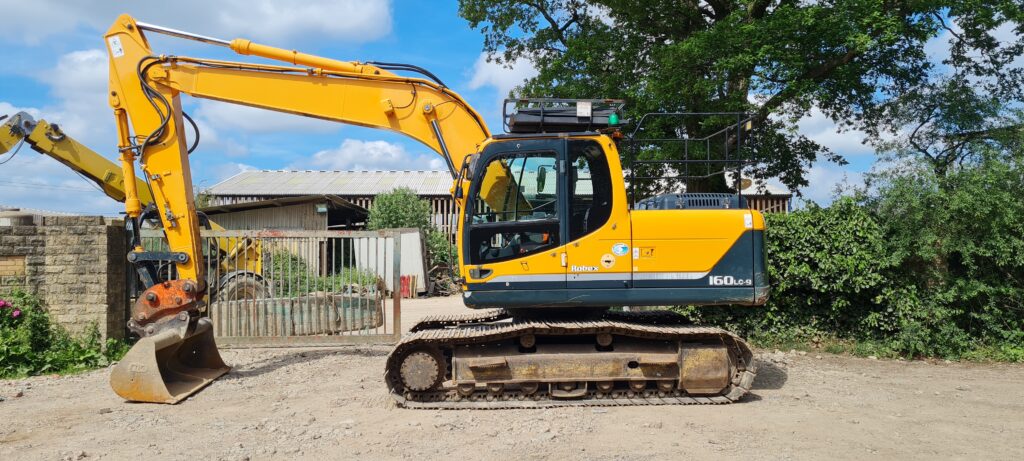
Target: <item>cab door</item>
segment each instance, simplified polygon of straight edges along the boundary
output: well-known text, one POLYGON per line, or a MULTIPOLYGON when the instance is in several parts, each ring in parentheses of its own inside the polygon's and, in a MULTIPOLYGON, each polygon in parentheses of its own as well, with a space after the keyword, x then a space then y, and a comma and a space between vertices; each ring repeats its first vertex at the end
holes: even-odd
POLYGON ((630 222, 625 196, 625 189, 621 182, 622 175, 617 153, 610 139, 602 137, 568 139, 566 147, 567 164, 564 199, 566 211, 567 288, 574 303, 585 305, 600 305, 618 297, 613 294, 593 291, 604 289, 620 290, 632 287, 631 237, 630 222))
POLYGON ((559 173, 564 156, 565 141, 560 139, 536 139, 532 140, 510 140, 491 144, 481 153, 473 172, 474 179, 468 198, 463 248, 468 267, 466 283, 469 291, 466 302, 471 305, 486 305, 491 303, 473 301, 479 298, 493 299, 506 306, 538 306, 562 303, 565 299, 566 256, 564 243, 564 184, 559 173), (515 292, 515 296, 500 297, 500 292, 515 292))

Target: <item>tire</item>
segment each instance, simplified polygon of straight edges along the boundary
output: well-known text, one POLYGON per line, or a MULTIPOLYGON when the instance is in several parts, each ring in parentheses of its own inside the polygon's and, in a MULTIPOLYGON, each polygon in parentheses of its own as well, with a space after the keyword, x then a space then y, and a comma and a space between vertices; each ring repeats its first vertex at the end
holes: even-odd
POLYGON ((257 299, 261 299, 267 297, 268 289, 266 282, 252 275, 238 275, 230 279, 218 288, 217 296, 216 297, 218 301, 227 301, 257 299))

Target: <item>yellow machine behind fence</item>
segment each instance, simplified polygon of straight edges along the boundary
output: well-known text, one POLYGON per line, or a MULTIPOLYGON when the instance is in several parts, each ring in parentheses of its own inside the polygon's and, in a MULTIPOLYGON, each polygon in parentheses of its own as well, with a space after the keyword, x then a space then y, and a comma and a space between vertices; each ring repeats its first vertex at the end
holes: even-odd
MULTIPOLYGON (((175 403, 228 371, 214 346, 209 321, 199 311, 206 290, 188 153, 196 147, 186 139, 187 118, 179 98, 184 95, 398 132, 418 141, 444 158, 453 179, 452 194, 459 207, 457 242, 464 304, 471 308, 491 308, 472 315, 424 319, 398 343, 387 359, 385 382, 396 402, 409 408, 508 408, 569 405, 727 403, 743 397, 756 375, 751 350, 743 340, 722 329, 689 326, 678 316, 665 312, 620 312, 611 308, 626 306, 764 304, 769 292, 763 252, 764 219, 759 212, 746 208, 739 194, 680 194, 670 207, 636 209, 626 191, 641 182, 666 180, 640 173, 648 162, 636 160, 635 150, 649 149, 655 139, 642 139, 643 119, 626 141, 620 133, 621 100, 519 100, 506 103, 506 134, 493 135, 474 108, 432 74, 411 64, 340 61, 254 43, 246 39, 223 40, 139 22, 127 15, 119 17, 104 36, 110 63, 109 101, 117 123, 128 218, 138 221, 144 210, 136 176, 137 164, 150 185, 170 250, 162 255, 135 246, 129 258, 143 266, 154 258, 174 261, 178 279, 150 285, 133 308, 129 327, 142 338, 110 377, 115 392, 129 400, 175 403), (273 65, 163 55, 151 49, 147 33, 158 33, 198 41, 282 63, 273 65)), ((723 143, 705 160, 682 158, 664 168, 718 164, 720 172, 739 173, 746 161, 736 155, 750 136, 748 120, 737 118, 723 127, 723 143)), ((694 177, 682 172, 670 180, 694 177)))
MULTIPOLYGON (((0 118, 4 122, 0 127, 0 155, 9 152, 13 154, 26 144, 36 152, 54 159, 73 170, 85 179, 95 183, 109 198, 123 203, 126 198, 123 173, 120 166, 89 148, 64 132, 59 125, 36 119, 26 112, 18 113, 0 118)), ((262 281, 263 267, 262 249, 260 242, 250 239, 227 237, 218 237, 211 242, 212 256, 206 255, 209 276, 220 276, 215 280, 209 280, 212 295, 218 299, 245 299, 264 296, 266 288, 262 281)), ((153 203, 152 195, 143 179, 135 178, 136 190, 140 201, 148 205, 153 203)), ((203 224, 204 228, 221 231, 225 229, 208 218, 203 224)), ((160 220, 154 217, 148 221, 160 226, 160 220)))

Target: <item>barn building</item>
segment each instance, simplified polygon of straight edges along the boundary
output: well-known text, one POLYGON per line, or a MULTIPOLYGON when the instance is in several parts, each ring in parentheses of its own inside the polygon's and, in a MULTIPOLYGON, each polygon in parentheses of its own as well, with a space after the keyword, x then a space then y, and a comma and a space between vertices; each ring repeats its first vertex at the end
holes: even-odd
MULTIPOLYGON (((263 229, 268 228, 313 230, 358 228, 376 195, 401 187, 409 188, 422 198, 431 202, 432 221, 437 228, 450 233, 454 232, 455 207, 450 195, 451 177, 447 171, 373 171, 251 170, 242 172, 204 191, 206 205, 202 209, 216 219, 219 224, 232 229, 263 229)), ((791 194, 775 186, 749 185, 745 182, 746 187, 742 192, 751 207, 767 212, 788 212, 790 208, 791 194)))
POLYGON ((325 216, 330 208, 341 208, 344 202, 345 214, 355 220, 359 209, 369 210, 376 195, 401 187, 409 188, 422 198, 431 202, 432 221, 439 229, 451 232, 452 214, 455 209, 449 193, 452 182, 451 176, 446 171, 371 171, 251 170, 242 172, 204 191, 208 203, 202 210, 216 210, 218 222, 225 221, 236 226, 231 228, 250 229, 255 222, 279 223, 281 219, 303 219, 302 230, 338 229, 329 224, 324 227, 307 227, 321 221, 313 216, 319 209, 325 216), (272 205, 253 207, 253 202, 264 202, 296 197, 311 198, 296 208, 286 209, 272 205), (221 211, 230 211, 245 207, 249 221, 237 224, 231 221, 235 218, 221 211), (292 218, 279 218, 275 215, 297 211, 299 216, 292 218), (330 197, 330 200, 316 200, 316 197, 330 197))

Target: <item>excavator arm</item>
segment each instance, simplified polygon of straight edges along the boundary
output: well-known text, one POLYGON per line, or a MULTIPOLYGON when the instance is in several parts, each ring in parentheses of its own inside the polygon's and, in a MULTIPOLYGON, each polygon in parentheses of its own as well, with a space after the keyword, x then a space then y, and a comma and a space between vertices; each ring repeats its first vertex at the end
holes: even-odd
POLYGON ((162 222, 169 251, 157 254, 136 246, 129 255, 129 261, 142 264, 150 260, 174 260, 178 279, 149 285, 133 307, 128 327, 142 338, 112 373, 111 383, 117 393, 129 400, 175 403, 188 396, 228 370, 217 354, 208 320, 200 315, 206 287, 189 159, 197 141, 186 140, 186 125, 192 121, 182 110, 181 94, 401 133, 424 144, 444 159, 454 180, 453 191, 461 190, 464 162, 491 135, 481 116, 464 100, 427 71, 406 64, 345 62, 257 44, 245 39, 220 40, 139 22, 122 14, 105 34, 110 70, 109 100, 117 123, 121 169, 125 180, 126 210, 130 219, 137 220, 142 212, 143 199, 136 181, 141 178, 148 186, 162 222), (160 33, 230 48, 237 53, 279 61, 289 65, 271 65, 159 55, 152 51, 145 33, 160 33), (404 77, 391 71, 414 71, 428 78, 404 77), (136 178, 136 161, 144 177, 136 178))
MULTIPOLYGON (((64 133, 58 125, 49 123, 45 120, 37 120, 25 112, 18 112, 8 118, 0 128, 0 154, 18 149, 20 144, 24 143, 40 154, 49 156, 80 174, 85 178, 97 184, 108 197, 123 203, 126 198, 124 183, 124 175, 120 167, 101 155, 64 133)), ((152 197, 142 179, 136 179, 136 189, 139 200, 144 203, 152 203, 152 197)))

